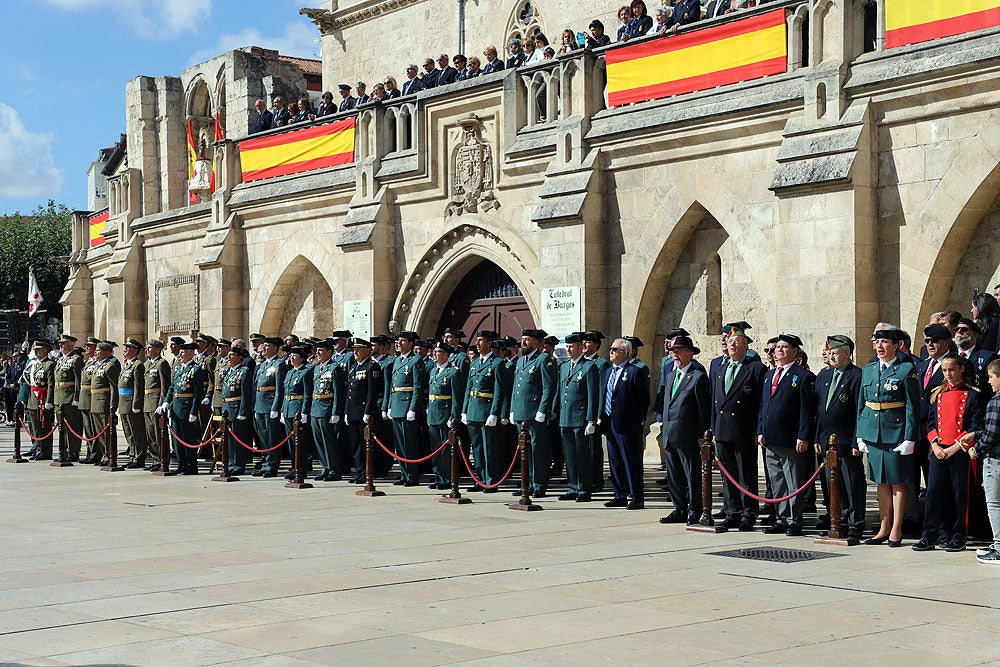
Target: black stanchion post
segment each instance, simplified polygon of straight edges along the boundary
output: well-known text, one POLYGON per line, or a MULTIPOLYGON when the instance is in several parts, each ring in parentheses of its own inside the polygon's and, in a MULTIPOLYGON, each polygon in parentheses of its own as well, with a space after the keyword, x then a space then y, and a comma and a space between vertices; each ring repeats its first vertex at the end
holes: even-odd
POLYGON ((529 495, 530 475, 530 454, 531 442, 526 422, 521 422, 518 444, 518 448, 520 457, 521 477, 521 496, 517 503, 508 504, 509 509, 525 511, 535 511, 545 509, 541 506, 533 503, 529 495))
POLYGON ((21 456, 21 432, 22 428, 21 423, 23 420, 23 404, 20 402, 16 402, 14 408, 15 421, 14 444, 14 452, 12 458, 8 459, 6 463, 26 463, 29 461, 21 456))
POLYGON ((153 476, 159 476, 163 477, 177 475, 176 471, 170 471, 169 467, 170 459, 170 451, 168 441, 168 418, 166 414, 162 414, 157 421, 160 450, 160 458, 161 464, 159 470, 152 472, 153 476))
POLYGON ((305 477, 304 467, 305 463, 302 444, 300 436, 300 431, 301 415, 296 414, 294 418, 293 431, 294 453, 293 463, 295 467, 295 479, 285 484, 285 488, 306 489, 313 488, 313 485, 304 481, 305 477))
POLYGON ((460 450, 458 444, 457 435, 455 429, 450 429, 448 437, 451 454, 451 478, 452 488, 450 494, 440 499, 439 502, 449 504, 468 504, 473 503, 471 499, 463 497, 459 490, 460 472, 460 450))
POLYGON ((222 417, 221 436, 221 467, 218 475, 212 479, 212 481, 221 482, 235 482, 240 481, 238 477, 230 475, 228 463, 229 458, 228 445, 229 423, 227 416, 223 413, 222 417))
POLYGON ((826 463, 829 474, 829 510, 831 522, 831 528, 826 536, 821 535, 814 540, 815 543, 843 546, 854 546, 860 543, 858 539, 848 537, 842 525, 841 477, 839 451, 838 453, 839 437, 835 434, 830 435, 826 457, 826 463))
POLYGON ((57 421, 59 428, 59 434, 58 438, 59 452, 58 458, 55 458, 50 464, 51 467, 69 467, 73 465, 68 459, 67 441, 68 435, 66 431, 67 426, 65 413, 63 405, 58 407, 59 411, 57 421))
POLYGON ((686 530, 694 532, 722 533, 728 531, 725 526, 717 525, 712 517, 713 482, 712 477, 712 444, 714 440, 714 433, 710 429, 705 432, 703 441, 700 447, 702 478, 702 514, 697 524, 687 526, 686 530))
POLYGON ((118 465, 117 414, 109 410, 107 416, 109 452, 109 465, 100 467, 102 471, 116 472, 124 470, 124 467, 118 465))
POLYGON ((376 489, 374 482, 374 446, 372 429, 370 425, 365 425, 364 433, 366 452, 365 464, 366 486, 361 490, 355 492, 355 495, 369 497, 376 497, 385 496, 385 493, 376 489))

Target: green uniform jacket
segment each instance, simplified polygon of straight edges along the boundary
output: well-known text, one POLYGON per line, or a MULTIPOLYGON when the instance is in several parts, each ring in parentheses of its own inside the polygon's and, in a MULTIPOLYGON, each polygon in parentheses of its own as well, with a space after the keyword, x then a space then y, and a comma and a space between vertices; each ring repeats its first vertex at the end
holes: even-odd
POLYGON ((507 362, 495 354, 490 354, 487 358, 479 357, 471 363, 467 384, 467 388, 462 411, 470 422, 484 423, 489 416, 495 416, 499 419, 503 416, 504 396, 507 389, 505 385, 505 375, 501 369, 507 362))
POLYGON ((155 359, 148 359, 144 365, 145 370, 144 383, 143 412, 148 413, 154 412, 162 403, 166 402, 166 394, 171 382, 171 366, 161 355, 155 359))
POLYGON ((144 398, 144 391, 145 369, 143 364, 138 357, 123 362, 118 384, 119 403, 118 410, 120 415, 130 415, 133 407, 141 409, 144 398))
POLYGON ((120 364, 111 358, 102 361, 96 361, 93 368, 90 386, 91 400, 90 412, 98 414, 105 414, 109 412, 116 412, 119 400, 118 385, 121 369, 120 364))
POLYGON ((897 358, 880 374, 880 364, 877 359, 863 368, 858 404, 856 437, 869 442, 896 445, 906 440, 917 442, 921 436, 919 430, 920 408, 920 387, 915 368, 911 362, 901 361, 897 358), (865 403, 901 403, 905 405, 885 409, 875 410, 865 403))
POLYGON ((43 409, 43 403, 51 403, 54 390, 54 371, 55 363, 51 358, 47 357, 40 362, 36 360, 30 371, 29 384, 31 388, 26 407, 33 410, 43 409))
POLYGON ((282 414, 287 424, 291 424, 296 415, 309 415, 312 403, 313 385, 313 368, 304 363, 297 368, 289 366, 284 378, 284 383, 282 414))
POLYGON ((511 408, 515 421, 519 422, 535 419, 536 413, 542 413, 547 416, 553 412, 553 405, 558 377, 558 368, 551 356, 544 352, 537 351, 529 356, 522 356, 517 359, 514 369, 511 408))
POLYGON ((463 352, 453 352, 449 358, 449 363, 450 363, 458 368, 462 371, 463 375, 467 377, 470 363, 467 353, 463 352))
POLYGON ((223 380, 219 390, 222 412, 231 422, 236 420, 239 415, 247 419, 253 419, 254 404, 253 367, 243 363, 231 368, 227 363, 218 365, 223 371, 223 380))
POLYGON ((460 418, 463 400, 465 395, 466 379, 460 368, 454 365, 449 361, 448 365, 439 369, 436 365, 430 374, 428 383, 429 399, 427 410, 427 421, 428 425, 441 426, 446 425, 449 420, 456 420, 460 418))
POLYGON ((313 386, 311 408, 309 415, 316 418, 329 420, 332 415, 344 416, 344 402, 346 398, 346 377, 344 368, 331 359, 325 363, 316 364, 313 368, 313 386))
POLYGON ((397 357, 390 354, 386 354, 380 359, 373 358, 381 369, 382 375, 382 385, 379 389, 379 409, 385 411, 381 406, 385 396, 390 395, 392 373, 397 357))
POLYGON ((210 405, 214 403, 215 381, 215 373, 218 363, 218 359, 216 355, 212 354, 199 354, 195 354, 194 361, 205 371, 204 376, 204 394, 203 398, 210 398, 210 405))
POLYGON ((94 367, 97 361, 96 356, 94 356, 84 360, 84 364, 81 373, 81 379, 78 408, 82 411, 91 411, 91 383, 94 367))
POLYGON ((559 426, 566 428, 583 428, 590 422, 596 422, 599 417, 601 379, 598 372, 598 365, 581 357, 580 362, 574 365, 571 361, 566 361, 560 366, 558 404, 559 426))
POLYGON ((390 390, 383 399, 382 407, 384 411, 391 411, 393 418, 405 417, 408 411, 419 412, 426 407, 427 386, 428 382, 426 365, 421 357, 411 352, 405 357, 400 357, 395 360, 389 385, 390 390))
POLYGON ((72 404, 79 401, 81 382, 81 374, 84 363, 81 355, 74 353, 60 357, 56 362, 54 371, 55 379, 55 386, 52 403, 57 406, 72 404))
POLYGON ((256 392, 254 409, 256 413, 267 414, 280 411, 283 400, 283 391, 284 377, 287 370, 287 366, 280 357, 276 356, 272 359, 261 361, 257 366, 255 372, 254 386, 256 392))
POLYGON ((225 376, 229 369, 228 359, 221 359, 216 356, 216 365, 213 375, 212 408, 221 409, 223 404, 222 387, 224 382, 225 376))
POLYGON ((171 383, 166 396, 166 402, 170 404, 174 414, 181 418, 198 417, 201 400, 204 398, 205 384, 205 373, 202 367, 193 361, 187 364, 178 363, 174 369, 171 383))

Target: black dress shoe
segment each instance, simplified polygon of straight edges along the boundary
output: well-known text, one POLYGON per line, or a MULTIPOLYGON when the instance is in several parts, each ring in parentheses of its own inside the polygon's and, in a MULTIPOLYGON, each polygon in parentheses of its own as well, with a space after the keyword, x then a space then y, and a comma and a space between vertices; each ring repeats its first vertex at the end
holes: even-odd
POLYGON ((724 527, 728 529, 733 529, 737 528, 742 524, 741 520, 732 517, 724 520, 721 524, 724 527))
POLYGON ((966 546, 964 541, 958 536, 953 536, 952 538, 944 548, 945 552, 960 552, 965 550, 966 546))
POLYGON ((94 460, 93 462, 92 460, 92 465, 99 466, 104 466, 109 464, 107 461, 103 462, 98 460, 94 460))
POLYGON ((801 526, 795 525, 791 525, 785 530, 785 535, 790 537, 803 535, 803 530, 801 526))
POLYGON ((663 524, 686 523, 686 514, 675 510, 668 515, 659 519, 659 523, 663 524))
POLYGON ((392 482, 392 485, 398 486, 402 486, 405 482, 401 479, 397 479, 392 482))
POLYGON ((902 546, 902 540, 896 541, 890 539, 890 540, 887 541, 887 545, 891 548, 898 548, 902 546))
MULTIPOLYGON (((512 492, 511 493, 512 496, 517 497, 521 496, 522 494, 521 490, 517 490, 512 492)), ((530 491, 529 491, 527 495, 531 496, 532 495, 530 491)))
POLYGON ((935 545, 928 540, 926 536, 922 536, 918 541, 911 546, 911 549, 919 552, 933 550, 935 549, 935 545))
POLYGON ((251 476, 258 477, 262 477, 264 473, 259 469, 255 469, 251 474, 251 476))
POLYGON ((774 524, 776 520, 775 515, 767 515, 760 516, 758 520, 759 520, 760 524, 765 526, 774 524))
POLYGON ((277 471, 270 471, 266 472, 262 472, 259 477, 266 478, 273 478, 277 477, 277 471))
POLYGON ((415 481, 408 481, 401 484, 405 487, 413 487, 418 486, 421 484, 419 482, 414 480, 415 481))
POLYGON ((183 475, 198 475, 199 473, 198 469, 196 468, 186 468, 182 470, 181 469, 180 474, 183 475))
POLYGON ((880 545, 886 543, 890 536, 886 535, 878 538, 874 537, 870 538, 864 541, 864 545, 880 545))
POLYGON ((545 491, 535 491, 531 493, 531 497, 536 498, 543 498, 547 497, 547 492, 545 491))
POLYGON ((247 474, 245 468, 233 468, 228 471, 228 476, 243 476, 247 474))
POLYGON ((604 503, 604 506, 608 508, 616 508, 627 507, 628 503, 627 499, 623 498, 615 498, 611 500, 604 503))
POLYGON ((749 532, 753 531, 755 527, 753 523, 746 520, 744 520, 739 523, 738 530, 740 532, 749 532))
POLYGON ((816 528, 821 531, 829 531, 831 528, 831 520, 829 516, 822 516, 817 519, 816 528))
POLYGON ((626 510, 644 510, 644 501, 631 501, 626 505, 626 510))
POLYGON ((726 515, 724 510, 721 510, 712 514, 712 519, 725 519, 726 515))
POLYGON ((481 491, 484 493, 497 493, 499 489, 495 488, 486 488, 481 491))
POLYGON ((332 482, 337 481, 342 481, 344 477, 340 474, 333 474, 329 473, 325 476, 324 481, 332 482))
POLYGON ((569 493, 565 493, 558 497, 559 500, 575 500, 580 497, 580 495, 571 491, 569 493))
POLYGON ((788 529, 788 525, 784 523, 775 523, 774 525, 768 526, 764 528, 762 532, 765 534, 785 534, 788 529))
POLYGON ((78 461, 82 464, 93 464, 94 460, 88 457, 78 461))
POLYGON ((465 492, 482 492, 483 488, 477 485, 473 485, 475 486, 468 487, 465 492))
POLYGON ((576 502, 590 502, 592 499, 590 493, 581 493, 576 498, 576 502))

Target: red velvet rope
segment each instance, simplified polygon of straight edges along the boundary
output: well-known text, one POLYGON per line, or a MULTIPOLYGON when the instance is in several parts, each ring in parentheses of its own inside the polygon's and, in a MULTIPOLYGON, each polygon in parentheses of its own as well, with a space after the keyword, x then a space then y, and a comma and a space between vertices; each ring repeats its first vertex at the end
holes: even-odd
POLYGON ((40 437, 36 437, 32 435, 27 425, 23 420, 19 420, 29 438, 33 441, 40 441, 44 440, 48 438, 54 433, 56 429, 56 425, 55 424, 48 434, 40 437))
POLYGON ((408 459, 398 456, 386 447, 374 434, 372 437, 379 446, 394 459, 401 462, 411 464, 416 464, 424 462, 431 459, 439 453, 449 444, 447 440, 434 452, 422 458, 416 459, 408 459))
POLYGON ((237 443, 253 453, 263 454, 264 453, 268 453, 277 449, 285 445, 293 436, 294 432, 290 434, 283 440, 273 447, 265 449, 257 449, 252 446, 244 442, 230 429, 229 434, 237 443))
POLYGON ((804 492, 809 487, 814 483, 819 474, 825 466, 825 461, 821 464, 806 483, 801 487, 792 493, 781 498, 771 499, 764 498, 752 493, 738 483, 726 469, 721 462, 717 460, 716 463, 719 468, 732 484, 738 488, 742 493, 751 498, 760 502, 771 504, 775 504, 789 500, 804 492))
POLYGON ((192 445, 186 442, 175 433, 171 426, 168 425, 168 432, 176 439, 178 443, 187 448, 192 449, 199 449, 209 444, 221 433, 221 429, 217 431, 202 443, 196 445, 192 445))
POLYGON ((72 434, 81 440, 87 442, 92 442, 103 436, 106 431, 110 428, 111 422, 109 421, 101 431, 101 432, 94 436, 89 438, 77 433, 67 421, 63 419, 63 423, 70 432, 72 434))
POLYGON ((504 483, 511 475, 520 456, 520 451, 516 451, 511 464, 507 471, 500 481, 491 485, 485 483, 478 479, 469 464, 468 459, 460 443, 458 444, 463 462, 473 481, 479 486, 485 489, 493 489, 498 487, 504 483))

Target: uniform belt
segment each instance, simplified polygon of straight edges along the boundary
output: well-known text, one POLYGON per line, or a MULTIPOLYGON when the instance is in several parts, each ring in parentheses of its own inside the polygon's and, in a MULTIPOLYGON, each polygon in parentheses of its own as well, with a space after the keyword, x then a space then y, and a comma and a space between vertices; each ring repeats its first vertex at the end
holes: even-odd
POLYGON ((229 397, 224 397, 222 400, 227 403, 236 402, 240 401, 243 398, 240 396, 233 396, 229 397))
POLYGON ((334 397, 334 394, 330 393, 320 394, 315 394, 315 392, 312 396, 313 399, 329 399, 334 397))
POLYGON ((118 388, 118 392, 120 396, 130 396, 134 395, 134 388, 118 388))
POLYGON ((257 387, 257 391, 272 391, 276 390, 276 386, 259 386, 261 387, 257 387))
POLYGON ((448 400, 452 399, 452 395, 441 395, 429 394, 429 401, 435 401, 448 400))
POLYGON ((93 388, 89 391, 93 394, 103 393, 111 391, 109 387, 106 387, 104 388, 93 388))
POLYGON ((305 395, 298 395, 286 394, 284 398, 287 400, 300 400, 304 399, 305 395))
POLYGON ((64 387, 75 386, 75 382, 70 381, 68 382, 57 382, 56 385, 58 387, 64 387))
POLYGON ((159 393, 160 389, 159 387, 155 387, 153 388, 147 388, 144 393, 148 395, 148 394, 152 394, 159 393))
POLYGON ((486 398, 490 399, 494 398, 494 393, 488 392, 474 391, 470 391, 470 395, 475 398, 486 398))
POLYGON ((412 387, 392 387, 392 393, 404 393, 413 392, 414 388, 412 387))
POLYGON ((905 407, 906 403, 905 401, 886 402, 881 403, 877 402, 872 402, 866 401, 864 405, 874 411, 886 410, 905 407))
POLYGON ((194 393, 175 393, 173 398, 192 398, 194 397, 194 393))

